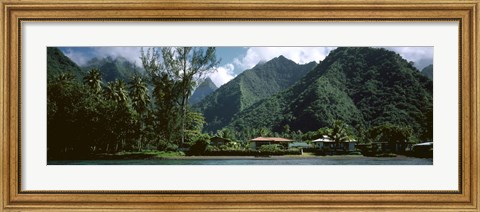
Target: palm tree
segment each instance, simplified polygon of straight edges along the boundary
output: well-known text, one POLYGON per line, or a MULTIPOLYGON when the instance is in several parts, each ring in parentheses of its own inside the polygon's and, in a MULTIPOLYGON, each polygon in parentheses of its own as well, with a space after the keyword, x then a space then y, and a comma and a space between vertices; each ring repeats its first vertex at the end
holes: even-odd
POLYGON ((132 78, 132 79, 129 83, 130 95, 132 103, 133 108, 139 113, 141 122, 140 123, 141 132, 137 141, 138 152, 142 150, 142 148, 143 137, 142 133, 146 127, 144 120, 148 114, 146 113, 150 99, 148 95, 148 88, 146 82, 139 75, 135 74, 132 78))
POLYGON ((94 68, 95 69, 91 69, 87 75, 83 79, 84 83, 95 93, 100 93, 102 89, 102 86, 101 75, 98 69, 94 68))
POLYGON ((335 151, 339 148, 339 144, 342 142, 347 142, 349 138, 349 136, 347 130, 348 126, 344 122, 339 120, 335 120, 333 123, 333 124, 332 128, 331 128, 328 136, 334 141, 335 145, 335 151))
POLYGON ((75 77, 70 73, 63 73, 59 74, 55 79, 55 82, 63 84, 71 83, 74 79, 75 77))
POLYGON ((143 114, 147 108, 148 104, 150 101, 148 94, 148 88, 146 83, 143 79, 143 78, 135 74, 132 78, 131 82, 129 82, 130 96, 132 101, 132 105, 138 113, 143 114))
POLYGON ((129 132, 131 126, 129 114, 128 109, 128 93, 126 89, 125 83, 121 80, 116 80, 108 83, 105 90, 105 98, 108 100, 114 101, 116 106, 121 106, 116 109, 116 114, 115 121, 114 125, 119 125, 121 130, 116 132, 117 136, 117 141, 115 151, 119 151, 119 143, 120 145, 120 149, 123 150, 125 146, 126 141, 126 137, 129 132))
POLYGON ((107 84, 105 95, 106 93, 106 98, 112 100, 116 102, 127 103, 128 97, 125 84, 122 80, 117 80, 119 79, 116 80, 107 84))

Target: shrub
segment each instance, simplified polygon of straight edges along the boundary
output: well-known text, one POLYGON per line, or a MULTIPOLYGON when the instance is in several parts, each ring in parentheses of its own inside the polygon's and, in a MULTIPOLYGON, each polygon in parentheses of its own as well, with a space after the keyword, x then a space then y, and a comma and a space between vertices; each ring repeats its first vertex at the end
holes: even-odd
POLYGON ((188 153, 188 155, 203 155, 209 145, 210 141, 210 137, 206 134, 201 134, 195 137, 193 142, 188 153))
POLYGON ((271 144, 269 145, 262 145, 259 150, 263 152, 272 152, 281 151, 282 149, 279 145, 275 144, 271 144))
POLYGON ((241 145, 239 143, 232 141, 230 142, 229 142, 225 144, 220 146, 219 148, 222 150, 239 150, 241 149, 241 145))
POLYGON ((162 151, 176 151, 178 147, 177 145, 176 145, 163 140, 159 142, 157 146, 157 150, 162 151))

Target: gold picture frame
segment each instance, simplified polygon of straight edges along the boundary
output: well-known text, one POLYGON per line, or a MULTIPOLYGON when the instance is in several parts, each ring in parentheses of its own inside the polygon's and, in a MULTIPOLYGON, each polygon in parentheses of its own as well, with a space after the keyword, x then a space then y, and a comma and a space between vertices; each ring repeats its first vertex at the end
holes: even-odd
POLYGON ((235 0, 203 1, 181 0, 177 1, 161 0, 74 0, 70 1, 50 0, 1 0, 1 79, 0 83, 1 133, 1 194, 0 211, 56 210, 61 211, 78 210, 93 211, 146 210, 182 211, 203 210, 235 211, 239 210, 254 211, 333 210, 335 211, 376 209, 380 210, 457 211, 479 211, 479 198, 478 169, 479 163, 478 132, 479 80, 478 76, 479 54, 479 1, 457 1, 445 0, 365 1, 343 0, 339 1, 317 0, 254 0, 239 1, 235 0), (78 21, 163 21, 339 21, 343 22, 366 21, 402 22, 415 21, 432 21, 445 20, 458 22, 460 39, 459 43, 460 113, 459 190, 450 192, 424 191, 396 191, 392 192, 380 191, 328 191, 317 192, 305 191, 169 191, 165 192, 137 191, 20 191, 20 137, 21 103, 19 98, 20 90, 21 57, 20 31, 22 22, 27 21, 73 22, 78 21))

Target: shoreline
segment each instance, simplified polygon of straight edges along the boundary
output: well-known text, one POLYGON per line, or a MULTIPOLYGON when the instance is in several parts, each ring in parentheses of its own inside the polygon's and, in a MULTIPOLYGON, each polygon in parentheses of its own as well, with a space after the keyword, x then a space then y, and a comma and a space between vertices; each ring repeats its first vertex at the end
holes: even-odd
POLYGON ((46 161, 66 161, 83 160, 87 161, 104 160, 120 161, 125 160, 290 160, 288 159, 297 160, 322 159, 333 159, 338 158, 342 159, 375 158, 396 158, 400 159, 411 158, 418 158, 402 155, 398 155, 395 157, 372 157, 361 155, 327 155, 323 156, 311 155, 293 155, 271 156, 266 157, 246 156, 184 156, 162 157, 157 157, 150 155, 145 155, 145 157, 118 157, 114 156, 86 158, 73 158, 69 159, 65 158, 61 159, 49 159, 46 161))
POLYGON ((192 156, 178 157, 168 158, 170 157, 157 158, 155 159, 168 160, 253 160, 251 159, 258 160, 265 160, 286 159, 308 159, 329 158, 338 158, 342 157, 343 158, 347 157, 349 158, 353 158, 366 157, 362 155, 339 155, 317 156, 300 156, 284 155, 282 156, 270 156, 266 157, 246 156, 192 156))

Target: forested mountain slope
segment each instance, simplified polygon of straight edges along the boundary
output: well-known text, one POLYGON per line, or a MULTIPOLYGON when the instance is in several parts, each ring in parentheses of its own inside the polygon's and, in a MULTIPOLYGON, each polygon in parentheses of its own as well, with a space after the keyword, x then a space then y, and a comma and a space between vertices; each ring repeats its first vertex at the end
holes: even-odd
POLYGON ((197 103, 207 96, 215 91, 215 90, 219 88, 214 84, 210 78, 206 78, 195 90, 190 98, 190 104, 192 104, 192 105, 197 103))
POLYGON ((431 80, 424 76, 407 61, 395 52, 383 49, 362 47, 354 48, 341 47, 331 52, 324 61, 289 89, 255 104, 236 115, 228 127, 240 130, 263 127, 267 127, 274 131, 280 132, 286 124, 293 130, 310 131, 329 126, 333 120, 341 120, 357 129, 363 129, 387 123, 392 124, 411 127, 416 137, 428 139, 432 137, 432 128, 433 100, 432 94, 433 84, 431 80))
POLYGON ((203 113, 206 119, 207 125, 204 131, 213 132, 224 127, 230 122, 232 117, 237 113, 245 109, 260 100, 275 94, 289 87, 311 70, 316 66, 316 62, 300 65, 282 56, 280 56, 265 63, 257 65, 251 69, 245 71, 241 74, 221 87, 194 106, 195 109, 203 113))
POLYGON ((63 54, 63 52, 59 49, 55 47, 47 47, 47 75, 48 79, 51 79, 62 74, 70 74, 76 78, 80 80, 81 80, 86 72, 83 72, 79 66, 69 58, 63 54))

